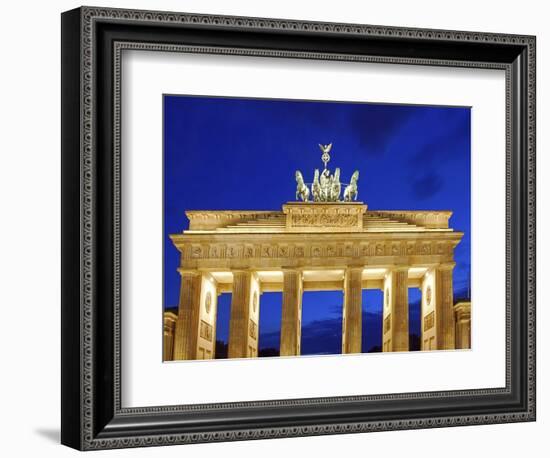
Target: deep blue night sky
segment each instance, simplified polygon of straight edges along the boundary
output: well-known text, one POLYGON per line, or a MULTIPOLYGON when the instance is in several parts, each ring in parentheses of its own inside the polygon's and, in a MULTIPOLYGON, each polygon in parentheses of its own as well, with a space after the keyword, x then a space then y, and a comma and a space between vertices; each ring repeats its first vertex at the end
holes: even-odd
MULTIPOLYGON (((454 288, 456 298, 469 295, 470 253, 470 108, 355 103, 178 96, 164 96, 164 253, 165 261, 164 284, 164 304, 166 308, 177 307, 179 291, 178 253, 167 236, 188 228, 185 210, 280 210, 282 204, 295 198, 294 170, 301 170, 306 181, 312 182, 314 168, 322 168, 318 143, 333 143, 329 168, 341 167, 342 181, 347 182, 355 169, 360 171, 359 198, 373 210, 453 210, 450 226, 466 233, 455 251, 454 288)), ((304 293, 303 306, 302 354, 340 353, 342 292, 304 293)), ((278 347, 281 306, 281 293, 264 293, 261 298, 260 348, 278 347)), ((363 352, 380 343, 382 292, 368 290, 363 292, 364 326, 363 352)), ((227 341, 230 295, 222 294, 219 303, 217 339, 227 341)), ((411 332, 419 332, 418 306, 420 298, 419 290, 409 289, 411 332)))

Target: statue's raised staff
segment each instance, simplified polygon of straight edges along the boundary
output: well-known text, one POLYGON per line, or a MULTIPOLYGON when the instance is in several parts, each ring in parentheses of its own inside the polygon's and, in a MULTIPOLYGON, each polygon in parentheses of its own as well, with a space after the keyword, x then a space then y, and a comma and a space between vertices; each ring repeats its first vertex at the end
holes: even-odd
POLYGON ((319 146, 322 152, 323 153, 321 158, 324 164, 325 171, 327 168, 327 164, 330 160, 330 154, 329 154, 332 148, 332 143, 325 145, 319 144, 319 146))

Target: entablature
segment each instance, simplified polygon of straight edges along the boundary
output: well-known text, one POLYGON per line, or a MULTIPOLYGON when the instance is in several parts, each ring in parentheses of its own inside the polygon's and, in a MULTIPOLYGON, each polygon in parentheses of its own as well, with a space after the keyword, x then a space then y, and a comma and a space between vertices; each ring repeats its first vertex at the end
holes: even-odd
POLYGON ((454 249, 462 237, 462 232, 442 233, 440 237, 426 237, 422 234, 417 237, 402 237, 390 239, 382 237, 353 237, 358 234, 347 234, 345 237, 325 234, 314 237, 257 237, 253 239, 241 236, 229 238, 207 237, 209 236, 194 237, 187 235, 172 236, 172 240, 181 254, 181 268, 214 267, 247 267, 251 266, 274 267, 285 265, 300 266, 329 266, 333 264, 357 265, 369 265, 392 264, 401 262, 407 265, 423 265, 427 263, 452 262, 454 249))

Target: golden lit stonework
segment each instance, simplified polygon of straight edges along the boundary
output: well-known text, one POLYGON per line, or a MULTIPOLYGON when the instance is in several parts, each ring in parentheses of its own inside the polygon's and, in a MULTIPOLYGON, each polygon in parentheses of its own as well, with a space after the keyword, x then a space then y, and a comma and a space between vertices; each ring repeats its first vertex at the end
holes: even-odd
MULTIPOLYGON (((228 354, 231 359, 258 356, 259 318, 262 292, 279 291, 283 293, 280 356, 300 355, 302 295, 304 291, 339 290, 344 291, 343 310, 342 353, 361 353, 362 331, 362 289, 379 289, 384 292, 382 351, 409 351, 408 287, 421 289, 421 350, 470 348, 470 303, 453 304, 453 286, 454 250, 464 234, 449 228, 450 211, 372 211, 363 203, 349 199, 332 201, 310 201, 302 188, 302 201, 288 202, 278 211, 188 211, 189 230, 169 236, 180 253, 181 290, 177 316, 169 311, 165 316, 165 360, 211 359, 215 357, 217 298, 223 292, 232 292, 228 354)), ((329 185, 335 185, 334 176, 328 173, 329 185)), ((298 192, 304 183, 302 178, 298 183, 298 192)))
MULTIPOLYGON (((361 202, 316 203, 289 202, 279 211, 188 211, 189 229, 180 234, 171 235, 172 241, 181 254, 180 271, 182 280, 179 309, 173 332, 165 331, 166 338, 174 338, 173 344, 166 344, 165 360, 214 358, 215 336, 204 339, 206 323, 215 329, 217 295, 223 292, 232 292, 229 357, 250 357, 258 353, 258 327, 262 291, 283 291, 281 355, 299 355, 302 292, 310 290, 345 290, 342 352, 361 352, 361 289, 376 288, 384 291, 383 351, 408 351, 408 287, 416 287, 422 289, 422 349, 455 349, 455 311, 453 301, 452 271, 455 264, 453 253, 463 234, 448 227, 451 211, 371 211, 361 202)), ((470 316, 462 311, 461 323, 470 316)))

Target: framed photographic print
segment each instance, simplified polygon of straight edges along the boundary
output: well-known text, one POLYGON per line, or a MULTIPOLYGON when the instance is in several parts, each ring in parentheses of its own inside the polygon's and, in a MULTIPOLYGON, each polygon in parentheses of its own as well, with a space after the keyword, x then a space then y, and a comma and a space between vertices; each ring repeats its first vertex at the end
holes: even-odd
POLYGON ((83 7, 62 14, 62 443, 82 450, 526 421, 535 420, 535 37, 527 36, 83 7))

